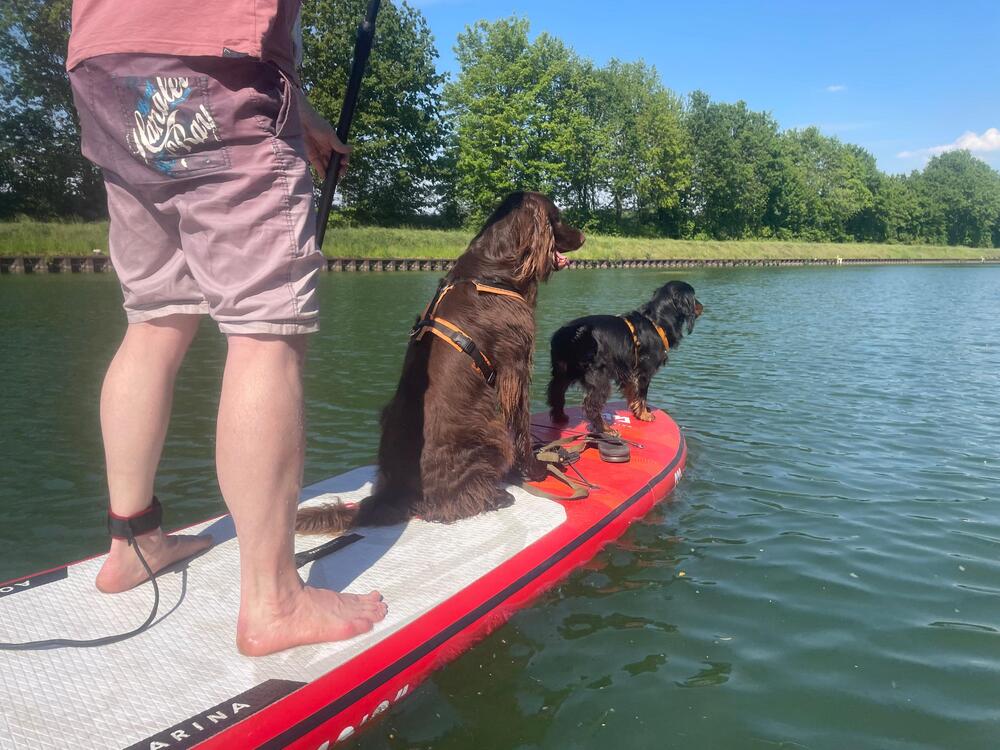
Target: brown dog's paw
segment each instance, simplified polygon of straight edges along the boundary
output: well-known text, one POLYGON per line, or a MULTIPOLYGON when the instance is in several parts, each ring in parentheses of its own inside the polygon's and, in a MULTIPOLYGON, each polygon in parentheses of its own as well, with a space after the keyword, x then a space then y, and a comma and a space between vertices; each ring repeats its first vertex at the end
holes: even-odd
POLYGON ((510 492, 503 490, 498 490, 488 510, 499 510, 510 506, 514 504, 515 500, 514 496, 510 492))
POLYGON ((548 475, 547 465, 538 459, 532 458, 528 465, 521 468, 521 474, 524 479, 528 481, 537 482, 543 481, 548 475))
POLYGON ((647 422, 651 422, 655 420, 655 416, 648 409, 635 416, 642 421, 647 422))

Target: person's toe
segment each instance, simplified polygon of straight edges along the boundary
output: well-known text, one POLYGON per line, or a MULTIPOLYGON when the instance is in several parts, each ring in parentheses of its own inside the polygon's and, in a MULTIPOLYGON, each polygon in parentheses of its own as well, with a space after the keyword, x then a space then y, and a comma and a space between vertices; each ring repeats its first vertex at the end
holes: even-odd
POLYGON ((374 621, 367 618, 359 618, 361 617, 351 620, 351 625, 356 635, 357 634, 365 633, 372 630, 374 625, 374 621))

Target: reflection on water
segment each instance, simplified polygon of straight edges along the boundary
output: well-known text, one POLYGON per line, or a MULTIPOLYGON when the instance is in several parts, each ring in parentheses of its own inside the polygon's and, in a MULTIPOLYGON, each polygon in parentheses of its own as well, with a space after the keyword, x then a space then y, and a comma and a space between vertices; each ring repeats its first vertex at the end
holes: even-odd
MULTIPOLYGON (((363 748, 595 748, 615 744, 630 748, 994 748, 1000 731, 996 702, 1000 662, 1000 515, 996 508, 1000 469, 1000 268, 877 267, 873 268, 573 272, 557 275, 540 296, 539 330, 546 335, 567 319, 593 311, 625 312, 670 277, 692 282, 707 312, 652 385, 651 402, 670 411, 686 431, 690 453, 687 473, 671 504, 658 507, 616 544, 419 689, 356 743, 363 748)), ((100 377, 122 328, 115 283, 107 277, 0 278, 4 396, 0 413, 0 453, 4 458, 0 578, 25 573, 102 549, 104 492, 96 413, 100 377)), ((342 274, 323 279, 323 332, 314 338, 307 385, 310 482, 369 461, 375 453, 377 413, 395 386, 407 331, 437 283, 433 274, 342 274)), ((158 491, 173 525, 200 519, 222 508, 213 473, 213 421, 224 349, 208 323, 181 375, 158 491)), ((548 358, 544 345, 537 354, 533 401, 542 406, 548 358)))

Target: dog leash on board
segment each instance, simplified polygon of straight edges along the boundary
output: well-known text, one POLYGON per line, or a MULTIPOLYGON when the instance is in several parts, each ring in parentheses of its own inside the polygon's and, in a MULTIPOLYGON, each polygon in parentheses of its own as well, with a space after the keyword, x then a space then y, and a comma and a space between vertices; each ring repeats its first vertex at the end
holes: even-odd
POLYGON ((630 447, 622 438, 594 433, 567 436, 536 447, 534 451, 535 458, 546 465, 547 472, 553 477, 570 488, 571 495, 561 495, 544 490, 526 481, 522 482, 520 487, 531 494, 548 499, 563 501, 574 501, 589 498, 590 490, 599 488, 590 482, 573 466, 587 448, 597 448, 602 461, 613 463, 624 463, 630 461, 630 447), (572 467, 582 481, 577 481, 568 476, 565 471, 572 467))
MULTIPOLYGON (((599 433, 590 431, 586 432, 569 430, 562 429, 563 434, 570 435, 577 437, 587 437, 596 438, 609 437, 604 433, 599 433)), ((640 443, 636 441, 619 436, 612 436, 616 440, 623 442, 635 448, 640 449, 645 448, 644 444, 640 443)), ((551 425, 542 423, 530 423, 531 426, 551 430, 560 428, 555 428, 551 425)))

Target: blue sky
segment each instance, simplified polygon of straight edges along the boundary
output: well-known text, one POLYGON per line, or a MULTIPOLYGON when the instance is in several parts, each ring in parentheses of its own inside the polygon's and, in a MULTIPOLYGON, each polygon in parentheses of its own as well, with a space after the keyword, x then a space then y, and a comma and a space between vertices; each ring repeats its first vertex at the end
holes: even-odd
POLYGON ((817 124, 825 133, 862 146, 875 155, 882 170, 895 173, 922 168, 930 154, 961 145, 1000 169, 1000 0, 961 2, 818 0, 677 1, 601 0, 411 0, 426 16, 440 52, 442 70, 457 71, 452 48, 458 33, 473 21, 517 15, 530 19, 533 33, 548 32, 600 65, 613 56, 623 60, 642 59, 656 66, 666 86, 682 95, 699 88, 721 101, 745 100, 753 109, 771 111, 783 129, 817 124))

